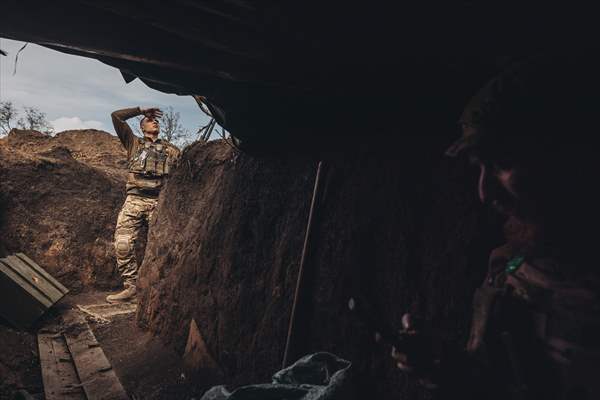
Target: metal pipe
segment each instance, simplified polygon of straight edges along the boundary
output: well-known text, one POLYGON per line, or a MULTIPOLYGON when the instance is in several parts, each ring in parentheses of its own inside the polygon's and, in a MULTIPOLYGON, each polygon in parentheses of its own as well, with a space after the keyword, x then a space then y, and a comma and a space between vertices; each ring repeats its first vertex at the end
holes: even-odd
POLYGON ((302 252, 297 280, 292 308, 286 341, 282 365, 282 369, 286 367, 288 363, 288 359, 295 326, 297 321, 297 309, 304 281, 304 270, 310 239, 314 216, 317 198, 319 193, 321 172, 322 170, 322 161, 319 161, 317 168, 309 214, 307 224, 302 252))

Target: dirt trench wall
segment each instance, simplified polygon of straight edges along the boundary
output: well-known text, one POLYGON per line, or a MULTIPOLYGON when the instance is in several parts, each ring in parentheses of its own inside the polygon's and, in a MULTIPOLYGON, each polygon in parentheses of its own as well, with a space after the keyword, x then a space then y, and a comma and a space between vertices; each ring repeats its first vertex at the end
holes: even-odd
POLYGON ((308 208, 307 198, 311 190, 313 168, 307 167, 305 161, 258 160, 242 155, 236 158, 230 147, 221 142, 210 142, 206 145, 196 145, 186 152, 182 163, 161 194, 157 213, 151 225, 145 257, 140 274, 140 283, 143 293, 138 314, 140 321, 162 336, 172 340, 181 351, 184 346, 191 319, 195 319, 212 352, 227 373, 272 369, 274 353, 280 353, 283 338, 276 334, 285 330, 286 322, 301 247, 308 208), (241 348, 253 357, 240 358, 241 348))
POLYGON ((101 131, 91 130, 62 132, 52 137, 34 131, 14 130, 6 137, 0 140, 0 253, 23 252, 31 257, 69 288, 77 290, 89 285, 113 286, 119 282, 114 272, 115 261, 112 240, 117 214, 125 197, 126 155, 117 137, 101 131))
MULTIPOLYGON (((423 316, 444 341, 460 346, 465 339, 473 290, 484 276, 489 251, 498 240, 495 222, 477 205, 475 177, 464 161, 445 160, 435 148, 428 153, 417 151, 400 156, 331 158, 324 163, 323 185, 307 267, 307 285, 313 295, 299 311, 299 331, 291 353, 291 359, 309 351, 326 350, 352 360, 356 364, 358 391, 376 388, 375 398, 398 398, 398 394, 415 395, 415 386, 401 377, 391 361, 388 347, 373 344, 372 333, 346 309, 349 296, 364 295, 376 306, 377 314, 398 328, 402 313, 409 310, 423 316)), ((229 383, 264 382, 280 368, 316 167, 316 161, 255 158, 241 154, 234 162, 231 150, 221 142, 193 146, 185 155, 182 167, 174 174, 161 195, 158 212, 153 223, 141 276, 142 295, 138 321, 183 351, 191 318, 195 318, 206 344, 229 383)))

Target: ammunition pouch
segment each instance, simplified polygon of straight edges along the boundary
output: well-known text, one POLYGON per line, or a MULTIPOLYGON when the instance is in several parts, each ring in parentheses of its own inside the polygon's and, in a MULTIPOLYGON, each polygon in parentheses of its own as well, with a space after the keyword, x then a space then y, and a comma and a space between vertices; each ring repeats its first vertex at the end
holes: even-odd
POLYGON ((136 152, 131 159, 129 165, 130 172, 150 177, 161 177, 169 174, 173 166, 174 161, 167 151, 166 146, 161 143, 144 142, 142 146, 139 146, 136 152))

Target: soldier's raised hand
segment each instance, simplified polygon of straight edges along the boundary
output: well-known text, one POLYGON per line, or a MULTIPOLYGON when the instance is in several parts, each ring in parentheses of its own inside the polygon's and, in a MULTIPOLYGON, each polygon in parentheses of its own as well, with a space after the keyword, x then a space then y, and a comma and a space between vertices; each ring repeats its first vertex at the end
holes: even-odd
POLYGON ((146 108, 141 108, 140 106, 140 110, 142 114, 146 117, 151 118, 161 118, 163 114, 163 113, 158 107, 146 108))

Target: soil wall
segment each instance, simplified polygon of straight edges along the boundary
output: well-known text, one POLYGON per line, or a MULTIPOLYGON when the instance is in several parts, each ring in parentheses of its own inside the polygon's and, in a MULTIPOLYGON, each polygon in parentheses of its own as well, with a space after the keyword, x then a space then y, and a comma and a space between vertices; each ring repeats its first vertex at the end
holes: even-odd
MULTIPOLYGON (((305 353, 320 350, 330 351, 355 362, 357 390, 370 398, 388 399, 417 394, 417 389, 396 370, 389 354, 390 348, 374 343, 371 330, 347 310, 348 297, 365 296, 373 305, 376 316, 399 328, 402 313, 409 310, 423 317, 441 339, 459 347, 465 339, 473 291, 485 275, 488 253, 499 241, 499 224, 479 206, 476 195, 476 177, 465 161, 444 159, 441 150, 430 145, 400 154, 331 156, 324 159, 322 187, 306 269, 306 296, 301 298, 298 329, 291 350, 291 360, 305 353)), ((152 223, 140 280, 142 291, 137 321, 183 351, 191 319, 196 321, 204 341, 228 383, 265 382, 281 365, 317 162, 305 159, 254 158, 244 154, 237 156, 222 141, 192 146, 161 194, 158 211, 152 223)))
POLYGON ((244 155, 236 157, 231 148, 217 141, 193 147, 185 153, 182 163, 161 194, 157 213, 151 224, 145 258, 140 270, 140 284, 143 293, 138 314, 140 321, 156 333, 172 341, 182 350, 187 336, 190 320, 194 318, 211 351, 227 375, 245 374, 250 379, 256 371, 271 371, 276 358, 280 357, 287 321, 303 237, 314 170, 303 160, 285 160, 253 159, 244 155), (239 357, 243 348, 249 357, 239 357))
POLYGON ((112 238, 118 212, 124 200, 126 172, 126 154, 117 137, 105 132, 94 130, 72 131, 62 132, 53 137, 38 132, 13 129, 8 136, 0 140, 0 255, 23 251, 73 291, 89 285, 113 286, 119 282, 114 272, 115 261, 112 238))

